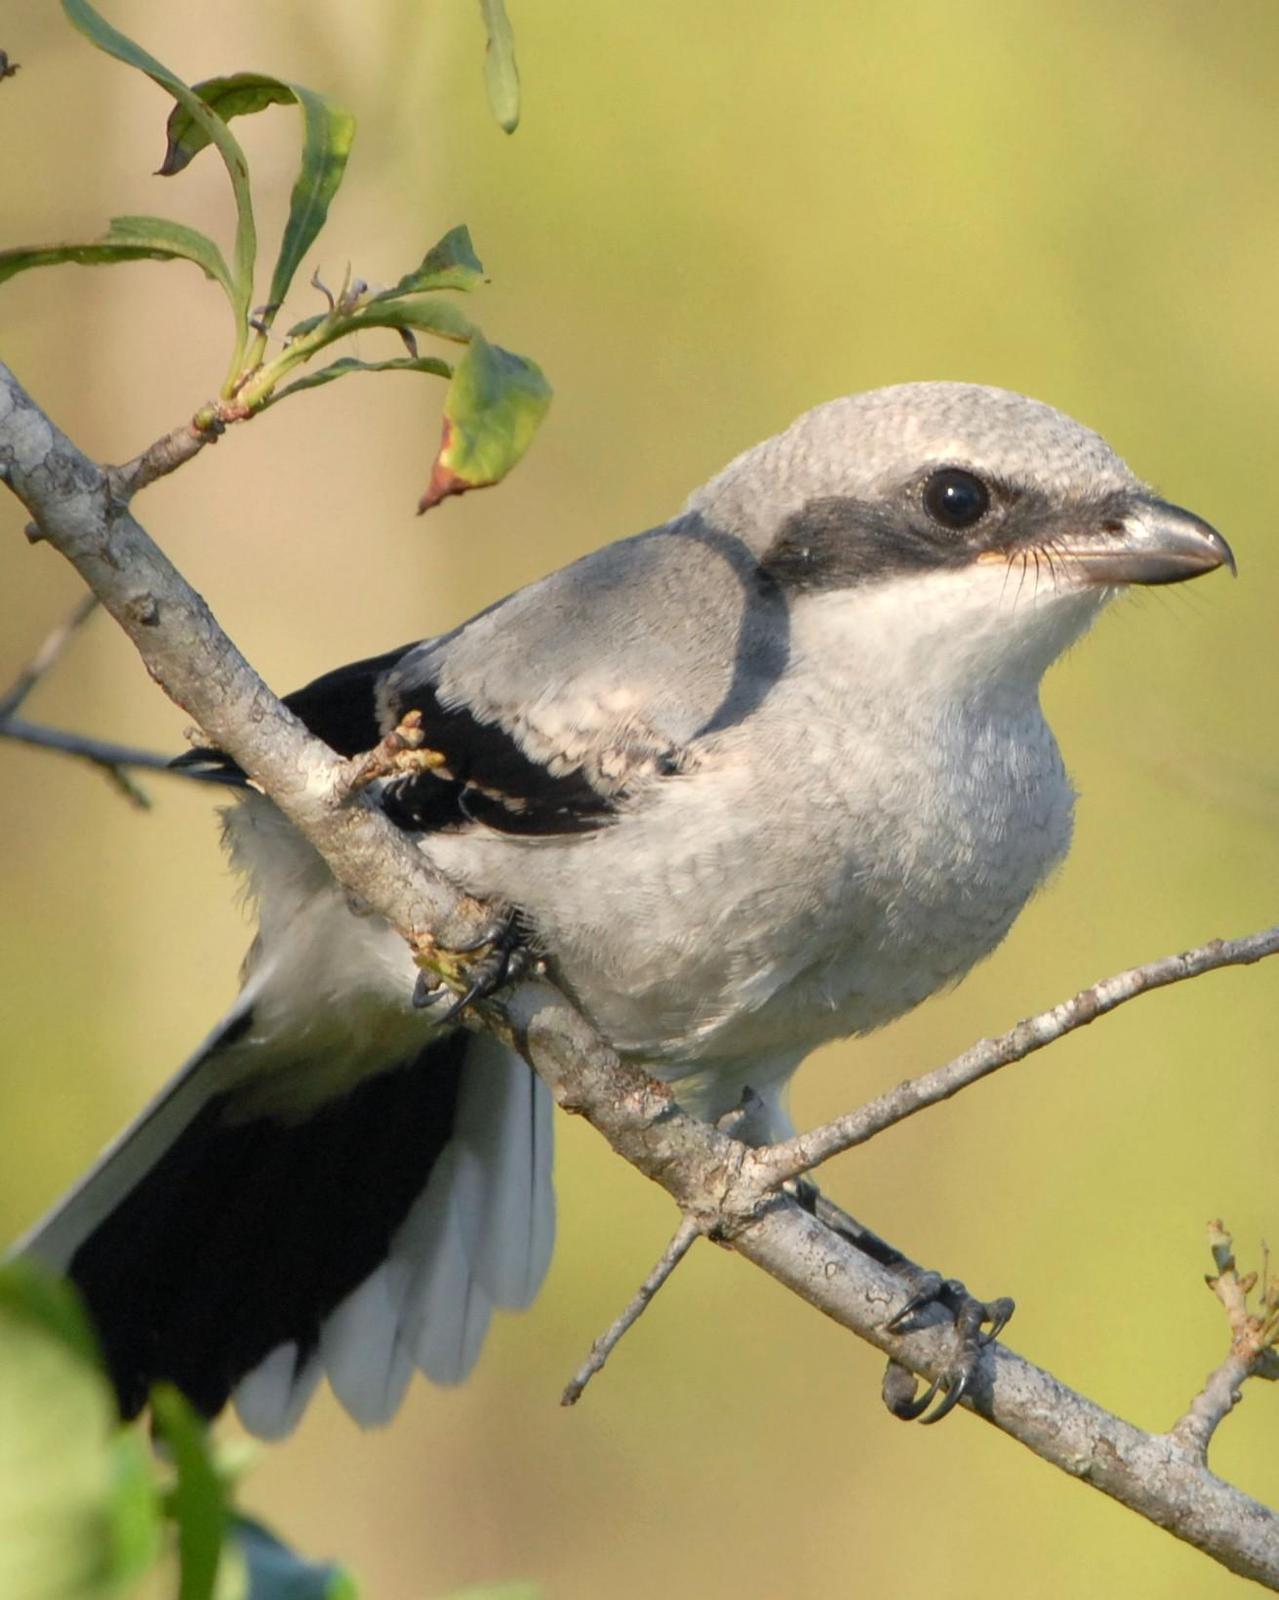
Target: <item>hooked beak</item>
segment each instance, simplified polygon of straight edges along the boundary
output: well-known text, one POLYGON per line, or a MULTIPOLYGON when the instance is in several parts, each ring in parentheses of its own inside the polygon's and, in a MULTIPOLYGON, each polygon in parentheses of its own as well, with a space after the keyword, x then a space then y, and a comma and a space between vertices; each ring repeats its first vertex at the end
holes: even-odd
POLYGON ((1157 585, 1189 580, 1226 565, 1234 576, 1237 570, 1234 555, 1225 539, 1206 522, 1186 510, 1155 498, 1141 496, 1122 518, 1106 523, 1084 542, 1054 546, 1054 554, 1059 552, 1073 562, 1080 577, 1089 583, 1157 585))

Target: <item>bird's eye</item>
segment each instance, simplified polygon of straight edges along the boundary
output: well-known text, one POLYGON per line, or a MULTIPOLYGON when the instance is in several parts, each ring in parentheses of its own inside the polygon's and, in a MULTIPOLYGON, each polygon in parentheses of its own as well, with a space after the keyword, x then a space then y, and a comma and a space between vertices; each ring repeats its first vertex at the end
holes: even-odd
POLYGON ((930 517, 944 528, 958 531, 973 528, 989 512, 991 496, 987 486, 972 473, 958 468, 943 468, 932 474, 923 486, 923 503, 930 517))

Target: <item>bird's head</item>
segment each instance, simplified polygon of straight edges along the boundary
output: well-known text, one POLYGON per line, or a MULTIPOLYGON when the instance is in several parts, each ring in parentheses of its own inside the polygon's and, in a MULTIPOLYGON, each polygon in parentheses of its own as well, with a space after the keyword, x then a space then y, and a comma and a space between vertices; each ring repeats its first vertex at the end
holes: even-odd
POLYGON ((739 457, 692 499, 689 508, 713 525, 746 541, 766 574, 802 609, 817 605, 919 659, 938 651, 989 676, 1010 667, 1035 677, 1088 626, 1107 599, 1129 585, 1172 584, 1235 563, 1228 544, 1207 522, 1154 494, 1098 434, 1048 405, 997 388, 935 381, 897 386, 833 401, 802 416, 787 431, 739 457))

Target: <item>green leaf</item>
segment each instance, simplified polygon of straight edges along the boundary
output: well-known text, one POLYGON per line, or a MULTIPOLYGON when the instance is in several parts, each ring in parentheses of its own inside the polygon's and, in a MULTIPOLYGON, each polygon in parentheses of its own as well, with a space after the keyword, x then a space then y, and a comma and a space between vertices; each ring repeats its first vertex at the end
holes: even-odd
POLYGON ((304 136, 301 166, 291 194, 290 209, 268 295, 269 306, 276 307, 283 301, 299 265, 324 224, 332 198, 341 183, 355 132, 354 116, 317 93, 300 86, 292 86, 304 120, 304 136))
MULTIPOLYGON (((426 332, 457 342, 468 342, 477 332, 474 326, 451 302, 423 296, 384 301, 375 300, 345 316, 333 317, 330 329, 317 348, 353 333, 376 328, 390 328, 426 332)), ((291 340, 315 333, 330 319, 332 313, 320 313, 296 324, 288 330, 287 338, 291 340)))
MULTIPOLYGON (((283 300, 300 263, 324 224, 329 205, 341 182, 355 133, 355 122, 351 114, 310 89, 259 73, 244 72, 205 80, 192 86, 192 93, 223 120, 257 113, 273 104, 296 104, 302 109, 304 127, 302 160, 291 198, 289 214, 268 295, 269 308, 277 307, 283 300)), ((169 177, 183 170, 210 141, 208 130, 183 104, 176 104, 168 120, 166 153, 159 174, 169 177)), ((269 309, 265 321, 269 324, 274 311, 269 309)))
POLYGON ((244 153, 225 122, 184 81, 129 38, 109 24, 86 0, 62 0, 63 9, 70 22, 104 53, 142 72, 172 96, 218 149, 228 173, 236 205, 237 223, 233 263, 234 305, 238 331, 236 355, 231 367, 235 377, 248 333, 256 252, 256 234, 248 177, 248 166, 244 153))
POLYGON ((216 243, 198 230, 172 220, 147 216, 121 216, 112 219, 104 244, 130 244, 148 248, 162 258, 186 259, 200 267, 210 279, 220 284, 234 303, 234 288, 226 262, 216 243))
POLYGON ((500 127, 507 133, 513 133, 518 125, 520 113, 520 84, 514 49, 514 35, 505 9, 504 0, 479 0, 488 37, 485 60, 485 84, 491 110, 500 127))
POLYGON ((88 265, 109 264, 140 259, 185 260, 193 262, 212 280, 219 283, 235 306, 235 292, 225 260, 215 243, 199 231, 168 219, 138 216, 113 218, 108 232, 99 241, 85 244, 62 244, 39 247, 24 247, 0 252, 0 283, 31 268, 68 263, 88 265))
POLYGON ((159 1547, 158 1502, 144 1472, 139 1476, 137 1450, 116 1429, 116 1407, 108 1383, 97 1366, 94 1341, 74 1293, 63 1283, 20 1261, 0 1269, 0 1594, 7 1600, 104 1600, 154 1559, 159 1547))
POLYGON ((430 357, 404 357, 375 362, 367 362, 351 357, 345 357, 297 379, 272 394, 266 404, 274 404, 287 395, 319 386, 354 372, 411 371, 428 373, 447 378, 452 376, 453 369, 444 361, 430 357))
MULTIPOLYGON (((201 81, 191 85, 192 92, 223 121, 229 122, 233 117, 256 113, 272 104, 292 104, 295 100, 294 90, 280 79, 254 72, 243 72, 201 81)), ((174 106, 166 125, 167 144, 164 159, 158 171, 160 176, 173 176, 185 169, 192 159, 212 142, 205 126, 195 118, 183 103, 174 106)))
POLYGON ((445 402, 442 442, 418 511, 431 509, 446 497, 496 483, 515 466, 527 449, 550 404, 551 388, 538 367, 532 361, 490 344, 477 332, 456 368, 445 402))
POLYGON ((230 1519, 226 1486, 209 1449, 207 1427, 175 1387, 157 1384, 151 1395, 152 1414, 158 1433, 168 1447, 178 1476, 171 1498, 171 1512, 177 1523, 181 1574, 178 1600, 213 1600, 223 1545, 230 1519))
POLYGON ((308 1562, 284 1544, 263 1525, 241 1515, 234 1520, 233 1537, 245 1561, 250 1600, 357 1600, 358 1592, 353 1577, 332 1562, 308 1562))
POLYGON ((347 331, 354 332, 372 328, 395 328, 429 333, 456 342, 468 342, 478 335, 478 329, 451 302, 426 296, 404 298, 391 301, 373 301, 353 314, 347 331))
POLYGON ((427 253, 418 267, 400 279, 396 285, 374 296, 372 303, 393 299, 407 294, 431 290, 454 289, 469 291, 484 281, 484 269, 474 251, 468 228, 463 225, 452 229, 427 253))

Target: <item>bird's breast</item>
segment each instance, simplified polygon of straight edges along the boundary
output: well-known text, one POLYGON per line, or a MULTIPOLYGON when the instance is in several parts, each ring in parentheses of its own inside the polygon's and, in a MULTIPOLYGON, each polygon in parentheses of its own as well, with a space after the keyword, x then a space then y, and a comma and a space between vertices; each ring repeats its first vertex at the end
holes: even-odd
POLYGON ((827 1039, 876 1028, 957 979, 1001 941, 1022 906, 1069 846, 1073 797, 1054 741, 1034 702, 999 715, 893 715, 843 702, 803 706, 803 715, 775 722, 769 737, 720 735, 689 772, 658 780, 610 828, 560 842, 456 841, 456 861, 442 861, 479 893, 502 895, 525 910, 570 988, 614 1044, 673 1075, 713 1058, 808 1050, 827 1039))

